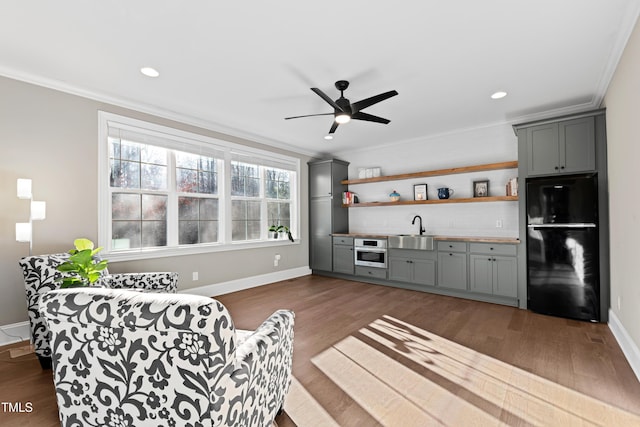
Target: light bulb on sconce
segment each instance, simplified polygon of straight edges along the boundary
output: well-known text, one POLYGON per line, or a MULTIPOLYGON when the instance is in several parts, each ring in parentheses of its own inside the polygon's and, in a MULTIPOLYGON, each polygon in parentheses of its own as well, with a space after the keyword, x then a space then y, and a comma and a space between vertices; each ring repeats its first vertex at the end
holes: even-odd
POLYGON ((32 232, 31 223, 16 223, 16 242, 31 242, 31 236, 32 232))
POLYGON ((32 194, 32 179, 17 179, 17 197, 20 199, 25 199, 30 200, 30 215, 28 223, 16 223, 16 242, 29 242, 29 255, 32 255, 33 232, 32 221, 37 220, 44 220, 46 217, 46 202, 42 201, 34 201, 32 194))
POLYGON ((17 197, 20 199, 32 199, 32 179, 17 179, 17 197))
POLYGON ((46 202, 42 201, 31 201, 31 219, 34 220, 42 220, 46 219, 46 202))

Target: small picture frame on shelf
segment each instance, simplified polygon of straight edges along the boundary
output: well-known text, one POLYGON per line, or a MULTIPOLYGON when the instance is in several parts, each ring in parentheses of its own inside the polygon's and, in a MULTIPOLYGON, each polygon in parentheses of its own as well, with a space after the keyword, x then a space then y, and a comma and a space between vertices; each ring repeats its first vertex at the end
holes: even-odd
POLYGON ((479 180, 473 182, 473 197, 488 197, 489 195, 489 180, 479 180))
POLYGON ((419 201, 428 200, 427 188, 427 184, 415 184, 414 187, 414 199, 415 201, 419 201))

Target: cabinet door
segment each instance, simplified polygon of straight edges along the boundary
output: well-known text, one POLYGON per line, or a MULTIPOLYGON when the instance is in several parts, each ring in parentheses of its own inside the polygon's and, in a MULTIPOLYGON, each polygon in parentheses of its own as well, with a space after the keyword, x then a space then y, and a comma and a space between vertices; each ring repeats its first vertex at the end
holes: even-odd
POLYGON ((333 271, 335 272, 349 274, 354 274, 354 254, 352 246, 340 245, 333 245, 333 271))
POLYGON ((411 282, 412 278, 412 266, 408 258, 398 257, 389 257, 389 279, 398 281, 407 282, 411 282))
POLYGON ((466 254, 461 253, 445 253, 438 253, 438 286, 443 287, 465 290, 467 289, 466 254))
POLYGON ((517 261, 515 257, 499 257, 494 257, 494 267, 493 294, 498 295, 517 298, 517 261))
POLYGON ((428 259, 425 260, 421 259, 414 259, 411 265, 413 266, 413 282, 419 284, 431 286, 436 286, 436 261, 428 259))
POLYGON ((332 175, 332 166, 331 162, 321 162, 323 163, 310 164, 309 183, 310 198, 332 196, 332 186, 333 182, 332 175))
POLYGON ((560 172, 565 173, 569 173, 595 170, 596 166, 595 157, 596 152, 595 145, 595 132, 594 117, 588 117, 584 118, 559 122, 560 162, 560 172))
POLYGON ((528 175, 543 175, 557 173, 560 167, 559 152, 558 123, 549 124, 530 127, 526 131, 527 157, 528 175))
POLYGON ((331 235, 332 205, 332 200, 326 197, 325 198, 313 199, 310 202, 310 232, 311 236, 310 255, 310 265, 312 269, 319 270, 332 271, 332 239, 331 235))
POLYGON ((474 292, 492 294, 493 292, 494 263, 492 257, 488 255, 476 255, 472 254, 470 257, 470 290, 474 292))

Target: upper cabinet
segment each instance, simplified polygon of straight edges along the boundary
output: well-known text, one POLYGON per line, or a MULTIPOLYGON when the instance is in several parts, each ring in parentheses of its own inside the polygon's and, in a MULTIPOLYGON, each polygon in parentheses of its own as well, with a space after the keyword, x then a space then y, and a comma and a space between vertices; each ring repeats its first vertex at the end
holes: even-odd
POLYGON ((578 172, 595 171, 596 165, 595 122, 593 116, 542 124, 519 129, 518 133, 521 144, 526 144, 527 163, 527 175, 531 176, 574 173, 578 172))
POLYGON ((318 162, 309 164, 310 169, 309 180, 309 189, 310 197, 323 197, 332 196, 334 177, 332 173, 332 162, 318 162))

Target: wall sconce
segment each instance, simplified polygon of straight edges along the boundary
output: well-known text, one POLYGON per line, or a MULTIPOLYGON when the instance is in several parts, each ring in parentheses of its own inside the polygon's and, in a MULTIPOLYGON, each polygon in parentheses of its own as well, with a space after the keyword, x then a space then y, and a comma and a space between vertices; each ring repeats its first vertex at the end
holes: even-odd
POLYGON ((29 255, 32 256, 32 244, 33 240, 32 225, 32 221, 37 220, 44 220, 46 217, 46 202, 42 201, 34 201, 32 195, 32 179, 17 179, 17 197, 20 199, 26 199, 30 200, 30 217, 28 223, 16 223, 16 242, 29 242, 29 255))

